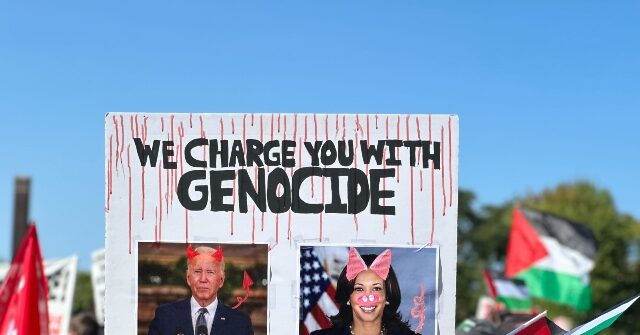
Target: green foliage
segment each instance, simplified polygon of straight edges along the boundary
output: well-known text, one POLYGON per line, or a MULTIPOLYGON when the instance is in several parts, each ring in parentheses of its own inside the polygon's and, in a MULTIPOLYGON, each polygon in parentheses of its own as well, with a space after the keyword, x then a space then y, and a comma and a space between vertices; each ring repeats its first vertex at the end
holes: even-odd
MULTIPOLYGON (((459 195, 459 230, 456 322, 473 315, 478 297, 485 292, 481 271, 487 267, 497 271, 503 271, 508 237, 512 219, 512 210, 515 205, 543 211, 586 224, 593 230, 599 244, 595 267, 591 274, 593 309, 588 313, 577 313, 569 308, 541 300, 534 300, 541 310, 547 309, 550 316, 565 315, 573 318, 578 324, 591 319, 628 297, 640 293, 640 259, 629 254, 630 250, 640 250, 640 223, 630 216, 619 213, 609 192, 586 182, 559 184, 557 187, 509 201, 503 204, 484 207, 481 211, 473 210, 472 202, 474 198, 472 192, 460 190, 459 195)), ((640 315, 640 304, 636 304, 615 323, 608 332, 603 330, 602 334, 631 334, 638 329, 634 323, 637 315, 640 315)))
POLYGON ((94 312, 93 291, 92 292, 91 276, 89 272, 83 272, 79 271, 77 274, 72 309, 72 315, 82 312, 94 312))
POLYGON ((472 192, 468 191, 460 190, 458 196, 459 200, 458 205, 458 249, 456 313, 456 323, 460 322, 466 318, 475 314, 476 302, 484 290, 479 277, 486 263, 481 251, 476 248, 474 242, 476 238, 475 234, 476 228, 482 224, 482 220, 472 208, 472 204, 475 196, 472 192))

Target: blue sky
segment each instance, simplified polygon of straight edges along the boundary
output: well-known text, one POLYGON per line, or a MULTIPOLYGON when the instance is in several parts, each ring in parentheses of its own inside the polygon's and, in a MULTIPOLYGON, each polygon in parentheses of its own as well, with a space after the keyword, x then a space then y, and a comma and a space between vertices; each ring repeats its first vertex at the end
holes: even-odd
POLYGON ((82 1, 30 2, 4 1, 0 3, 0 176, 0 259, 9 259, 13 203, 13 178, 17 175, 32 176, 31 218, 37 220, 45 258, 79 254, 81 268, 89 268, 90 252, 104 246, 103 116, 108 112, 229 112, 414 113, 458 114, 460 118, 460 185, 477 193, 479 204, 497 203, 567 181, 585 179, 611 191, 620 210, 640 218, 640 205, 637 198, 640 143, 637 129, 640 124, 640 2, 631 1, 511 1, 318 1, 222 2, 112 1, 100 3, 82 1))

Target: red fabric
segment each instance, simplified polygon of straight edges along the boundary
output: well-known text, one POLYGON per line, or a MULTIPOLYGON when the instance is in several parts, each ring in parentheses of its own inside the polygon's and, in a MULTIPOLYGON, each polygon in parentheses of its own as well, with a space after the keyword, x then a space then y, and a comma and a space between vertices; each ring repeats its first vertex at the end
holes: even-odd
POLYGON ((551 331, 548 326, 547 323, 547 319, 543 317, 539 319, 530 325, 523 329, 518 332, 517 335, 552 335, 551 331))
POLYGON ((31 225, 28 230, 14 258, 0 291, 0 334, 35 335, 48 335, 48 314, 47 301, 48 292, 47 281, 45 276, 41 250, 38 241, 35 226, 31 225))
POLYGON ((513 213, 513 220, 507 248, 507 252, 506 269, 505 273, 507 277, 514 277, 519 273, 529 268, 537 261, 546 257, 548 253, 544 245, 536 231, 529 223, 527 219, 517 207, 513 213))
POLYGON ((483 273, 484 279, 487 286, 487 289, 490 295, 495 299, 497 298, 497 291, 492 277, 488 271, 484 269, 483 273))

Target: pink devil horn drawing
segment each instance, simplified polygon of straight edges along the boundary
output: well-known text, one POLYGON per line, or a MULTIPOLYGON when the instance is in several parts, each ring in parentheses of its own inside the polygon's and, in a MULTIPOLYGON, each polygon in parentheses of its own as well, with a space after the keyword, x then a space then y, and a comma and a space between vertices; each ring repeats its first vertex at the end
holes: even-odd
POLYGON ((349 250, 349 255, 348 262, 346 268, 347 268, 346 277, 348 281, 353 280, 360 272, 368 270, 366 264, 356 249, 351 246, 349 250))
POLYGON ((379 255, 376 258, 371 265, 370 268, 373 271, 378 275, 384 280, 386 280, 388 275, 391 263, 392 254, 390 249, 386 249, 379 255))

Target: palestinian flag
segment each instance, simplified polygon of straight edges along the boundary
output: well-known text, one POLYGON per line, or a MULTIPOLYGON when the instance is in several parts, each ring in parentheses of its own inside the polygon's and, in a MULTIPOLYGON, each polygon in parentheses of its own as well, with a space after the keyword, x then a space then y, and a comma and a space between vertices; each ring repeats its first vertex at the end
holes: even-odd
POLYGON ((538 315, 507 334, 508 335, 561 335, 566 334, 566 332, 546 317, 546 310, 538 315))
POLYGON ((530 312, 532 308, 532 300, 528 289, 525 282, 520 279, 509 279, 498 276, 492 275, 486 270, 484 274, 485 281, 489 292, 495 300, 503 304, 507 310, 514 312, 530 312))
POLYGON ((507 249, 506 276, 519 278, 525 281, 532 296, 571 306, 578 311, 588 311, 591 306, 591 295, 589 274, 594 266, 597 246, 593 232, 585 226, 565 219, 532 210, 515 208, 513 216, 513 221, 507 249))
POLYGON ((617 320, 619 316, 635 302, 640 296, 639 294, 634 297, 630 298, 609 310, 601 315, 595 319, 570 331, 567 335, 591 335, 596 334, 602 330, 608 328, 613 322, 617 320))

